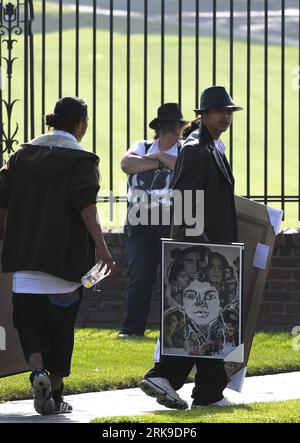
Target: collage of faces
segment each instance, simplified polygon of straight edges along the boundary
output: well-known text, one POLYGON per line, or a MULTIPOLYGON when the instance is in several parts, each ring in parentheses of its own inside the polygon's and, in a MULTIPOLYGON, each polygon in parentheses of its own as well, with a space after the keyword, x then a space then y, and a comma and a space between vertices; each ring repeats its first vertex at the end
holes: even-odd
POLYGON ((165 273, 163 291, 163 350, 169 354, 180 354, 194 356, 212 356, 218 358, 223 358, 239 345, 240 338, 240 321, 239 317, 240 307, 240 249, 233 246, 199 245, 184 247, 176 247, 169 243, 164 246, 169 249, 170 259, 168 264, 164 263, 165 273))

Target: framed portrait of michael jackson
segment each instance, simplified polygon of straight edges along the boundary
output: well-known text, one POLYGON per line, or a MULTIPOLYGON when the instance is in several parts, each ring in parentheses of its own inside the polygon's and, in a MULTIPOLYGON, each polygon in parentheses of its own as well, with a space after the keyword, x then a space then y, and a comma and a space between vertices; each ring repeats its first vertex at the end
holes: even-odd
POLYGON ((237 354, 233 351, 241 349, 242 341, 242 288, 243 244, 205 244, 175 241, 162 239, 162 280, 161 291, 162 295, 161 340, 161 355, 222 359, 226 361, 231 361, 229 356, 237 354))

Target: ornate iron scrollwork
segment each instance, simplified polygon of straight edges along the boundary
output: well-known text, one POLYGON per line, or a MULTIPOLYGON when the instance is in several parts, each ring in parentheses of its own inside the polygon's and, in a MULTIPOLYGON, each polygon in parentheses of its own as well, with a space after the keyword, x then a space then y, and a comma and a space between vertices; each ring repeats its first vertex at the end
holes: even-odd
MULTIPOLYGON (((13 130, 12 125, 12 114, 16 103, 20 99, 13 99, 12 94, 12 76, 14 64, 18 57, 13 57, 13 45, 19 41, 15 39, 14 40, 13 35, 20 36, 23 32, 21 25, 25 23, 25 32, 27 36, 32 32, 31 27, 31 23, 33 16, 32 1, 25 1, 21 3, 17 0, 16 5, 10 2, 4 6, 2 0, 0 4, 0 43, 6 43, 7 56, 1 56, 1 66, 3 61, 6 61, 7 88, 7 100, 2 99, 2 91, 0 91, 1 106, 2 108, 1 117, 4 108, 6 110, 7 118, 7 124, 5 129, 2 117, 0 123, 0 128, 2 147, 1 158, 5 152, 9 155, 14 152, 13 145, 18 144, 18 140, 15 138, 19 128, 18 122, 13 130), (7 36, 7 38, 3 38, 3 36, 7 36)), ((4 73, 4 66, 2 66, 2 77, 4 73)), ((2 157, 0 162, 2 165, 2 157)))

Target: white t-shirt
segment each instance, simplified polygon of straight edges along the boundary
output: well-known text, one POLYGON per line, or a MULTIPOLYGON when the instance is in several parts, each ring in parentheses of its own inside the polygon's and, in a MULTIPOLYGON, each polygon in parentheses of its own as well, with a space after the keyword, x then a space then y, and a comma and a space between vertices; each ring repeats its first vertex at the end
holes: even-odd
MULTIPOLYGON (((165 166, 163 169, 156 169, 128 175, 128 210, 140 200, 135 193, 136 190, 143 190, 150 200, 152 196, 156 196, 159 200, 160 204, 169 205, 169 201, 165 199, 170 187, 170 183, 174 172, 165 166)), ((135 143, 128 149, 128 154, 136 154, 142 157, 146 152, 146 145, 152 144, 147 150, 147 154, 160 152, 158 139, 154 140, 142 140, 135 143)), ((178 142, 163 153, 176 157, 178 156, 178 142)), ((148 207, 153 207, 158 205, 157 200, 155 201, 147 201, 148 207)))
MULTIPOLYGON (((46 294, 68 293, 74 291, 82 285, 76 282, 72 282, 59 278, 47 273, 36 271, 28 271, 24 270, 24 271, 15 272, 13 275, 12 287, 12 291, 16 293, 46 294)), ((67 132, 58 130, 54 130, 52 135, 57 135, 64 136, 76 142, 76 138, 71 134, 67 132)))
POLYGON ((20 271, 13 274, 12 291, 16 293, 45 294, 56 294, 73 292, 82 285, 80 283, 72 282, 59 278, 47 273, 36 271, 20 271))
MULTIPOLYGON (((154 140, 146 140, 138 141, 131 146, 128 151, 129 155, 130 153, 134 153, 141 156, 145 154, 145 144, 149 144, 152 143, 152 144, 147 151, 147 154, 153 153, 160 152, 158 141, 158 139, 154 140)), ((166 151, 162 151, 166 154, 177 157, 178 155, 178 143, 176 143, 170 148, 166 151)))
POLYGON ((223 142, 219 139, 214 139, 214 143, 216 147, 222 155, 225 153, 225 146, 223 142))

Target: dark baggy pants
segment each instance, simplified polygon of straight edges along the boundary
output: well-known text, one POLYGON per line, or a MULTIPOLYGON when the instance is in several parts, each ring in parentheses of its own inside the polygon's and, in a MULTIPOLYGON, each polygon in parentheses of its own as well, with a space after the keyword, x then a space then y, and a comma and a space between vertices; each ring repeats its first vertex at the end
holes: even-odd
POLYGON ((193 390, 192 397, 196 403, 205 404, 212 403, 221 400, 223 397, 223 391, 227 385, 228 379, 224 368, 224 364, 222 360, 212 359, 200 359, 181 357, 172 357, 162 356, 160 362, 155 364, 155 365, 145 376, 145 378, 156 377, 166 378, 170 383, 172 387, 176 390, 180 389, 185 383, 190 372, 194 365, 196 364, 197 371, 195 377, 195 386, 193 390))

